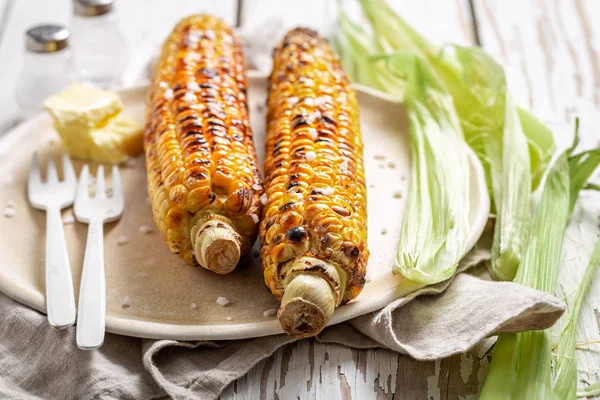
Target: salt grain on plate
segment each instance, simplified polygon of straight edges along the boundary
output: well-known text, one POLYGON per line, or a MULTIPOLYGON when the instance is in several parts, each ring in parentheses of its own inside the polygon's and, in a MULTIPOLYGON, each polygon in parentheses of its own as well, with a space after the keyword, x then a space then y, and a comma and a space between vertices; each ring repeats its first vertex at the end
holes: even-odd
POLYGON ((373 157, 377 160, 384 160, 385 158, 385 156, 383 155, 376 155, 373 157))
POLYGON ((229 316, 225 318, 227 321, 232 321, 232 317, 229 316))
POLYGON ((129 296, 125 296, 125 297, 122 302, 122 308, 129 308, 131 305, 131 300, 129 296))
POLYGON ((196 303, 191 303, 191 307, 192 309, 196 309, 197 307, 196 303))
POLYGON ((166 100, 172 100, 174 96, 173 90, 169 88, 170 89, 165 90, 164 95, 163 95, 166 100))
POLYGON ((393 198, 399 199, 402 198, 402 193, 400 192, 394 192, 393 194, 393 198))
POLYGON ((215 302, 221 306, 225 306, 229 304, 230 302, 226 297, 222 297, 220 295, 215 302))
POLYGON ((252 218, 255 223, 258 223, 259 222, 259 218, 258 215, 254 214, 252 214, 252 218))
POLYGON ((311 162, 315 160, 316 158, 316 153, 313 151, 307 151, 305 157, 306 161, 311 162))
POLYGON ((73 224, 75 220, 73 215, 72 214, 68 214, 63 217, 63 224, 73 224))
POLYGON ((139 231, 140 233, 147 234, 152 233, 153 231, 152 227, 148 225, 142 225, 141 227, 140 225, 139 231))
POLYGON ((146 267, 149 267, 154 265, 155 264, 155 260, 152 258, 148 258, 147 260, 143 261, 142 265, 146 267))
POLYGON ((369 188, 373 188, 376 186, 373 184, 369 184, 368 186, 369 188))
POLYGON ((273 316, 277 314, 277 309, 273 309, 275 308, 271 309, 270 309, 263 312, 263 316, 265 317, 269 317, 273 316))
POLYGON ((266 194, 262 194, 260 198, 260 200, 262 205, 266 205, 268 200, 268 198, 266 194))
POLYGON ((394 169, 396 168, 396 164, 390 161, 391 162, 387 162, 389 163, 387 164, 390 169, 394 169))
POLYGON ((16 215, 16 211, 15 209, 11 207, 7 207, 4 212, 4 216, 7 218, 11 218, 15 216, 16 215))
POLYGON ((196 96, 193 92, 189 91, 187 92, 186 92, 183 98, 184 100, 188 102, 193 102, 197 100, 196 96))
POLYGON ((340 169, 343 171, 344 171, 348 170, 349 166, 348 164, 348 160, 344 160, 340 165, 340 169))
POLYGON ((122 235, 118 237, 117 242, 120 245, 124 245, 130 242, 127 236, 123 235, 122 235))
POLYGON ((308 133, 312 140, 316 140, 318 138, 318 134, 316 129, 312 128, 309 128, 308 133))
POLYGON ((386 230, 385 228, 381 230, 381 234, 384 235, 386 235, 388 233, 387 228, 386 230))

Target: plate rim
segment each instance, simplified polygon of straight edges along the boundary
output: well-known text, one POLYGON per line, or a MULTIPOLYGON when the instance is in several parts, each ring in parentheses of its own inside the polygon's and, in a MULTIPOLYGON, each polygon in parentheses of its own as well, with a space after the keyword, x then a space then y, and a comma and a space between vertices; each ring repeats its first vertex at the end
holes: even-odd
MULTIPOLYGON (((165 322, 145 321, 106 314, 106 332, 134 337, 152 339, 193 340, 229 340, 253 338, 284 333, 276 319, 258 322, 200 325, 184 325, 165 322)), ((490 209, 490 202, 483 167, 471 148, 468 148, 473 191, 477 191, 477 197, 480 201, 479 207, 476 211, 473 225, 467 243, 465 255, 473 248, 483 232, 487 222, 490 209)), ((365 301, 358 306, 348 307, 360 303, 352 302, 337 309, 327 326, 333 325, 380 309, 400 297, 420 289, 422 285, 410 282, 408 286, 399 289, 400 284, 379 295, 376 300, 365 301)), ((0 291, 14 300, 45 314, 45 296, 21 286, 14 280, 3 275, 0 269, 0 291)), ((40 114, 16 126, 0 137, 0 147, 8 145, 20 135, 30 130, 39 124, 51 120, 47 114, 40 114)), ((401 102, 384 93, 359 85, 352 85, 357 92, 389 102, 401 104, 401 102)), ((147 91, 148 84, 144 83, 134 86, 115 90, 121 96, 131 95, 138 91, 147 91)), ((266 79, 264 74, 250 71, 247 76, 248 79, 266 79)))

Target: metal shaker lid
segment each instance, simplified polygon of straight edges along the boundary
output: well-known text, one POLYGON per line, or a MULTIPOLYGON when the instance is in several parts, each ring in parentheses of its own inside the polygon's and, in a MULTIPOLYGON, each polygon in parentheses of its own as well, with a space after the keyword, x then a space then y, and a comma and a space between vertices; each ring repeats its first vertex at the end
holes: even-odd
POLYGON ((73 6, 74 14, 78 16, 91 17, 100 16, 108 13, 112 11, 114 0, 73 0, 73 6))
POLYGON ((31 52, 44 53, 57 52, 67 47, 70 34, 69 30, 65 27, 61 25, 47 24, 49 25, 38 25, 31 28, 26 31, 26 49, 31 52))

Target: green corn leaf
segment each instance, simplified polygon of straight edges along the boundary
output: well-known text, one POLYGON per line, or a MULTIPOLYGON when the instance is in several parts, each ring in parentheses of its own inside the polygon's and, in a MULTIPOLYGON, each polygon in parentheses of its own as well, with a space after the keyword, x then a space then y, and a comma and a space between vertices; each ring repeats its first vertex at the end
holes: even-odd
POLYGON ((465 252, 469 228, 470 172, 467 146, 464 142, 460 125, 450 96, 425 59, 416 53, 401 51, 372 60, 386 63, 398 78, 406 81, 406 107, 410 125, 412 167, 408 197, 401 228, 397 259, 397 266, 402 274, 409 279, 424 284, 432 284, 448 279, 454 274, 459 261, 465 252))
POLYGON ((595 246, 582 280, 573 299, 560 334, 556 352, 554 391, 559 399, 576 399, 577 381, 577 360, 575 356, 576 334, 577 321, 586 295, 592 282, 596 271, 600 266, 600 240, 598 240, 595 246))
MULTIPOLYGON (((554 386, 552 382, 551 355, 552 350, 549 330, 524 332, 517 334, 516 343, 512 348, 500 346, 494 350, 490 371, 482 392, 482 399, 512 398, 519 399, 568 399, 574 397, 576 381, 576 361, 573 356, 575 349, 575 328, 577 316, 586 291, 593 274, 590 265, 578 291, 559 342, 559 358, 556 365, 557 379, 554 386), (512 380, 499 383, 505 376, 513 376, 512 380), (511 394, 507 398, 501 395, 507 393, 511 394)), ((536 210, 524 258, 516 274, 515 281, 538 290, 554 294, 559 270, 562 245, 568 221, 572 213, 573 205, 585 183, 584 177, 589 177, 600 164, 600 159, 588 157, 598 149, 573 155, 579 137, 576 129, 573 147, 565 151, 554 163, 548 174, 540 202, 536 210)), ((594 250, 590 264, 597 265, 600 259, 600 249, 598 244, 594 250)), ((505 341, 504 335, 500 335, 499 340, 505 341)))
POLYGON ((503 400, 512 398, 513 385, 517 380, 517 352, 519 337, 517 334, 506 334, 499 336, 494 346, 494 351, 492 359, 489 366, 487 378, 480 394, 480 399, 495 400, 503 400))
MULTIPOLYGON (((492 255, 492 273, 496 279, 512 280, 521 261, 527 236, 527 223, 530 219, 530 191, 538 185, 554 151, 554 142, 550 131, 530 114, 517 108, 507 97, 507 86, 503 68, 480 48, 449 45, 437 46, 428 41, 399 16, 383 0, 361 0, 362 7, 370 21, 374 34, 373 40, 380 51, 389 52, 397 49, 415 51, 427 59, 453 98, 465 139, 481 160, 485 170, 490 195, 493 199, 497 217, 492 255)), ((388 82, 375 86, 389 93, 396 86, 388 82)), ((362 65, 367 69, 382 65, 372 63, 362 65)), ((402 90, 397 90, 394 94, 402 95, 402 90)))
POLYGON ((600 394, 600 381, 595 383, 584 388, 578 390, 577 393, 577 397, 592 397, 599 396, 600 394))

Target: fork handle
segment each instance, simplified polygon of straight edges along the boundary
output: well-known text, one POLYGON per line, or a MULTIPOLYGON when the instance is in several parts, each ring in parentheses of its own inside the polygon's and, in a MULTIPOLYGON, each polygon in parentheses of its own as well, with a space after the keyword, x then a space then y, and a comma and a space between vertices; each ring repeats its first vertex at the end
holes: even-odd
POLYGON ((103 238, 103 222, 94 220, 89 223, 83 268, 80 286, 76 336, 77 345, 80 349, 87 350, 91 350, 99 348, 103 343, 105 332, 105 310, 106 304, 103 238))
POLYGON ((48 321, 51 326, 58 329, 62 329, 73 325, 75 321, 75 307, 74 294, 71 270, 69 261, 60 209, 57 207, 47 208, 46 241, 45 275, 46 283, 46 302, 48 321))

